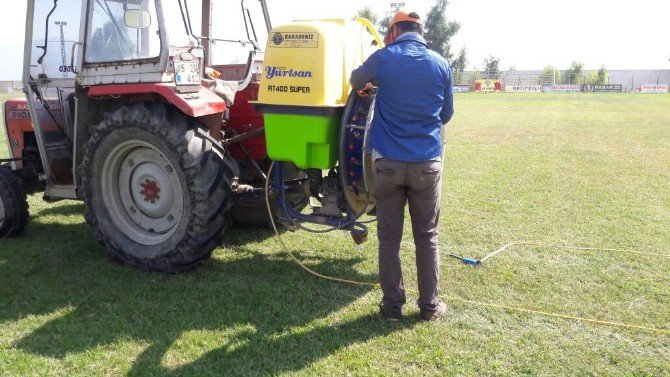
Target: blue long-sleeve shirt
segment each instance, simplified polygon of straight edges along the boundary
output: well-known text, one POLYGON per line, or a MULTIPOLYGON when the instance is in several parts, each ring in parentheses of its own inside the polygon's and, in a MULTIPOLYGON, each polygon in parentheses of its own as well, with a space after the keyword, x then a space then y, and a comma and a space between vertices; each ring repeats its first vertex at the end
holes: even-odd
POLYGON ((352 72, 351 84, 354 89, 362 89, 368 81, 377 86, 376 103, 370 138, 371 147, 382 156, 395 160, 415 162, 439 159, 442 154, 442 145, 440 131, 441 126, 449 122, 454 112, 453 105, 453 88, 450 68, 446 60, 434 51, 430 50, 422 36, 417 33, 405 33, 394 42, 372 54, 361 66, 352 72))

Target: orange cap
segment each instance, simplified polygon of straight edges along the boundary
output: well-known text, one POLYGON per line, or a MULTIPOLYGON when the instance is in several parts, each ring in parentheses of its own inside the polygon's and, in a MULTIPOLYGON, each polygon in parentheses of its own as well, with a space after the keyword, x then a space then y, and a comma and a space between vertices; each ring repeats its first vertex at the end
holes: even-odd
POLYGON ((417 23, 423 26, 424 24, 417 12, 409 12, 400 10, 395 13, 392 19, 386 36, 384 41, 386 45, 390 44, 392 41, 392 31, 394 26, 398 23, 407 21, 417 23))

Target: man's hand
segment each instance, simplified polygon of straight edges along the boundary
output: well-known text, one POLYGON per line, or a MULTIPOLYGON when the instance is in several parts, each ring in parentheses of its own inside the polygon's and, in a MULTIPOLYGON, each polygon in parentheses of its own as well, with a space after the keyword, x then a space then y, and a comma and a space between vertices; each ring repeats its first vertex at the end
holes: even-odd
POLYGON ((358 95, 362 97, 369 95, 369 91, 372 89, 374 89, 374 85, 372 83, 368 82, 369 83, 366 83, 365 87, 357 91, 358 95))

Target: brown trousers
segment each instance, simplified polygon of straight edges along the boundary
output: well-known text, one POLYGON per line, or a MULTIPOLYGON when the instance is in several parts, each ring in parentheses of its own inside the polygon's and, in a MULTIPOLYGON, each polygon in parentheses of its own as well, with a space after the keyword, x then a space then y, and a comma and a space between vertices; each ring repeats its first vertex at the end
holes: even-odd
POLYGON ((415 163, 398 161, 383 158, 377 160, 375 164, 373 187, 378 225, 379 253, 379 268, 380 282, 383 294, 382 304, 388 308, 402 308, 406 301, 400 258, 400 244, 402 239, 405 203, 409 203, 409 208, 415 247, 419 295, 418 304, 421 309, 435 310, 438 300, 439 254, 438 237, 438 227, 440 208, 442 161, 428 161, 415 163))

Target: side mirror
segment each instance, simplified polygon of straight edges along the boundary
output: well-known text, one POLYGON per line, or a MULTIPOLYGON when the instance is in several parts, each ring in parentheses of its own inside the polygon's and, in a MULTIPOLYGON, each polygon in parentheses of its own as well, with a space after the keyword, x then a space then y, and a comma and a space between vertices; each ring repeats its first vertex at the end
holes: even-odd
POLYGON ((130 9, 125 11, 124 15, 124 19, 125 25, 129 28, 143 29, 149 27, 151 24, 151 15, 148 11, 137 9, 130 9))

